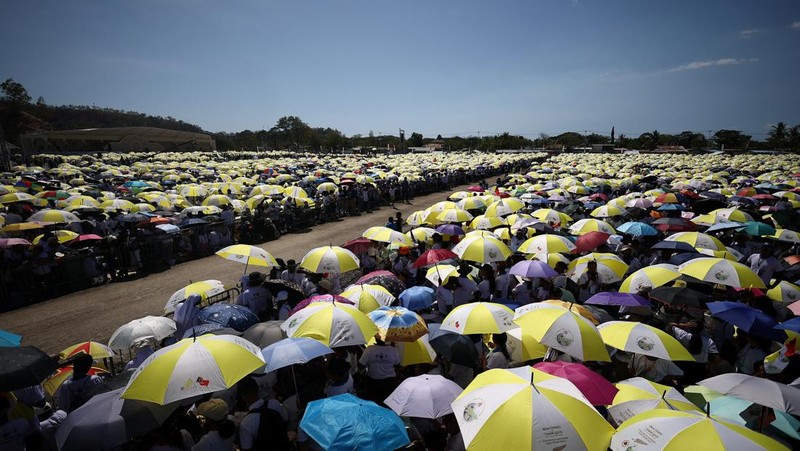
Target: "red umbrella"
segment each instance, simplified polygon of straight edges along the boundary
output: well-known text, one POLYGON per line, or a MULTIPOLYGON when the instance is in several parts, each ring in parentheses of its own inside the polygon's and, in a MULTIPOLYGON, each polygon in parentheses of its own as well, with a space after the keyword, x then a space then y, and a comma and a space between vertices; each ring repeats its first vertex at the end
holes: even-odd
POLYGON ((792 255, 784 258, 784 262, 785 261, 790 265, 794 265, 798 263, 800 263, 800 255, 792 255))
POLYGON ((474 186, 469 186, 466 191, 477 192, 481 193, 485 191, 483 187, 472 185, 474 186))
POLYGON ((592 250, 605 243, 606 243, 610 235, 608 233, 597 231, 591 231, 579 237, 575 242, 576 248, 576 252, 584 252, 592 250))
POLYGON ((92 244, 103 239, 102 237, 95 234, 84 234, 79 236, 70 242, 70 246, 92 244))
POLYGON ((652 223, 657 229, 663 232, 671 231, 675 232, 686 231, 696 231, 699 227, 689 220, 682 218, 661 218, 656 220, 652 223))
POLYGON ((357 238, 344 243, 341 247, 349 250, 355 254, 365 254, 372 245, 372 241, 368 239, 361 238, 357 238))
POLYGON ((541 362, 534 365, 534 368, 549 374, 567 379, 573 383, 584 395, 592 405, 608 405, 612 403, 618 390, 613 384, 595 372, 581 364, 577 363, 570 363, 559 361, 553 362, 541 362))
POLYGON ((432 249, 425 252, 414 262, 413 267, 418 268, 435 264, 441 261, 451 259, 458 259, 458 255, 447 249, 432 249))
POLYGON ((302 301, 295 306, 290 312, 290 316, 301 310, 309 305, 313 303, 331 303, 335 302, 345 304, 354 305, 354 303, 348 299, 337 295, 326 294, 324 295, 319 295, 313 296, 302 301))

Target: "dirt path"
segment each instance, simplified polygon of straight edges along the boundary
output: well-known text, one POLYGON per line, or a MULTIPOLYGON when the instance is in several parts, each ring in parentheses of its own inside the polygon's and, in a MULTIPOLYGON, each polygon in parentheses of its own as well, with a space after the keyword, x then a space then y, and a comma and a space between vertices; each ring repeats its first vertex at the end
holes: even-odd
MULTIPOLYGON (((131 320, 148 315, 163 315, 163 306, 172 293, 193 281, 216 279, 223 281, 227 286, 235 285, 244 268, 239 264, 213 256, 180 264, 160 273, 151 274, 140 279, 104 285, 54 299, 0 315, 0 329, 23 335, 23 344, 36 346, 49 353, 56 353, 67 346, 90 339, 105 343, 119 326, 131 320)), ((394 216, 396 211, 402 212, 404 218, 413 211, 426 208, 436 202, 445 199, 451 191, 432 194, 414 199, 412 204, 396 204, 397 210, 386 207, 371 213, 317 226, 310 232, 285 235, 277 240, 260 245, 278 258, 300 260, 307 251, 316 246, 331 244, 337 245, 357 237, 368 227, 385 224, 387 216, 394 216)), ((467 187, 454 187, 454 191, 467 187)))

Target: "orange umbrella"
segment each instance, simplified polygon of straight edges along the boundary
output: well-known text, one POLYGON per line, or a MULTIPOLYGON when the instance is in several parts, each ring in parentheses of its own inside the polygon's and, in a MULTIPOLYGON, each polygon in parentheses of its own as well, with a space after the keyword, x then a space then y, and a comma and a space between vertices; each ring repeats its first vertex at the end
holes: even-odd
POLYGON ((88 341, 86 342, 79 343, 62 350, 58 355, 61 360, 67 360, 81 353, 90 354, 94 359, 112 357, 115 355, 113 350, 107 346, 97 342, 88 341))

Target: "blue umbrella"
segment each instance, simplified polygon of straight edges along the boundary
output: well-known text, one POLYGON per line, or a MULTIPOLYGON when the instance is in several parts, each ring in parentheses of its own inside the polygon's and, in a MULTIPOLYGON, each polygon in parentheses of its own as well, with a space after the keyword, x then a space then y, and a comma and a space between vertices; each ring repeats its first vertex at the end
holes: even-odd
POLYGON ((198 319, 203 323, 216 323, 225 327, 229 327, 237 331, 242 332, 260 321, 257 315, 245 307, 233 304, 220 302, 212 305, 201 310, 198 315, 198 319))
POLYGON ((618 292, 601 292, 594 295, 585 301, 585 304, 605 305, 614 306, 650 306, 650 302, 641 296, 635 294, 618 292))
POLYGON ((683 205, 679 204, 665 204, 656 209, 659 211, 683 211, 686 209, 683 205))
POLYGON ((728 301, 720 301, 707 303, 707 307, 711 310, 712 315, 738 327, 749 334, 764 338, 782 342, 786 339, 785 333, 774 328, 777 324, 776 320, 768 315, 758 310, 741 303, 728 301))
POLYGON ((800 334, 800 317, 796 317, 778 324, 774 328, 776 329, 787 330, 795 332, 800 334))
POLYGON ((198 337, 207 334, 221 335, 226 334, 237 335, 241 335, 240 332, 217 323, 204 323, 192 327, 186 330, 181 338, 198 337))
POLYGON ((439 225, 435 230, 439 233, 445 235, 452 235, 450 236, 459 235, 464 235, 465 233, 462 228, 456 225, 450 224, 439 225))
POLYGON ((744 224, 730 221, 721 222, 714 224, 707 229, 706 228, 706 233, 711 232, 723 230, 740 229, 744 227, 744 224))
POLYGON ((266 363, 266 372, 271 372, 281 368, 297 364, 301 364, 309 362, 315 358, 325 355, 333 353, 332 349, 316 340, 304 337, 297 338, 286 338, 278 342, 272 344, 261 350, 266 363))
POLYGON ((680 241, 670 241, 664 240, 652 246, 651 249, 656 250, 668 250, 678 252, 684 252, 697 253, 697 251, 694 247, 687 243, 680 241))
POLYGON ((435 299, 435 293, 432 288, 421 286, 414 286, 403 291, 398 297, 402 306, 410 310, 416 311, 425 309, 431 307, 435 299))
POLYGON ((343 394, 324 399, 310 402, 300 423, 302 430, 324 449, 391 451, 408 445, 410 441, 402 420, 395 412, 379 406, 373 402, 363 400, 351 394, 343 394))
POLYGON ((671 257, 668 262, 675 265, 680 265, 688 261, 699 258, 708 257, 704 254, 703 254, 696 252, 688 252, 677 254, 671 257))
POLYGON ((648 224, 640 222, 627 222, 617 227, 617 232, 623 233, 634 236, 655 236, 659 234, 658 230, 648 224))
POLYGON ((20 346, 22 337, 16 334, 2 330, 0 330, 0 347, 16 347, 20 346))
POLYGON ((179 227, 182 228, 191 226, 195 226, 208 224, 208 222, 202 219, 198 218, 190 218, 180 223, 179 227))
POLYGON ((380 339, 386 342, 413 342, 420 338, 428 333, 428 329, 424 320, 416 313, 404 307, 389 307, 383 306, 375 310, 371 311, 368 315, 378 328, 378 335, 380 339))

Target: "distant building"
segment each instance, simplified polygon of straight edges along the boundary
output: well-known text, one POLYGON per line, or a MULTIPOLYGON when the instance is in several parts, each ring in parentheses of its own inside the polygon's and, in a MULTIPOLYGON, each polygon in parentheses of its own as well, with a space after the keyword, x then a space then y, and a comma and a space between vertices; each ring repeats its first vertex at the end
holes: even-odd
POLYGON ((662 153, 688 153, 687 149, 682 146, 678 146, 673 145, 669 146, 657 146, 656 151, 662 153))
POLYGON ((427 144, 425 144, 425 147, 430 149, 433 150, 442 150, 445 144, 443 140, 434 140, 427 144))

